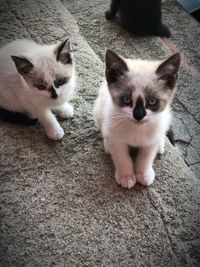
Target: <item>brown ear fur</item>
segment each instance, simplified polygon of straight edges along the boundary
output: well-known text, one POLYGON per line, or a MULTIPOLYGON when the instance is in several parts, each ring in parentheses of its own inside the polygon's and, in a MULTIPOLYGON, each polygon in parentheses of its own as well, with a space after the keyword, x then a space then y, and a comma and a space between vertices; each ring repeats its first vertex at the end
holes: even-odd
POLYGON ((105 60, 106 62, 106 78, 108 82, 108 83, 112 83, 116 82, 118 78, 124 74, 124 72, 128 71, 128 68, 124 60, 120 57, 114 52, 112 50, 108 49, 106 52, 105 60))
POLYGON ((173 89, 175 85, 178 76, 179 66, 180 68, 181 58, 180 53, 176 53, 166 60, 160 64, 156 71, 157 76, 158 74, 159 80, 163 80, 166 81, 166 85, 171 89, 173 89))

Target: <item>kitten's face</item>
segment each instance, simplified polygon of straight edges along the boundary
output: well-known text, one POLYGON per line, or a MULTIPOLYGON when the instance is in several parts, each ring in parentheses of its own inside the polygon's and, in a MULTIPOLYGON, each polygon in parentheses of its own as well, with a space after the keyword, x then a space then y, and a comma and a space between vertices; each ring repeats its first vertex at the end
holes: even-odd
POLYGON ((112 50, 108 50, 106 54, 106 78, 108 83, 108 87, 114 104, 120 112, 124 114, 126 118, 130 119, 135 123, 140 124, 148 121, 162 112, 171 101, 174 95, 175 89, 174 91, 178 71, 180 64, 180 54, 176 54, 171 57, 162 63, 156 62, 139 61, 129 60, 125 60, 116 55, 112 50))
POLYGON ((72 60, 72 56, 70 52, 70 44, 69 39, 67 39, 60 44, 52 51, 36 59, 33 59, 33 62, 31 62, 26 58, 11 56, 16 66, 17 70, 23 77, 35 95, 36 94, 39 96, 51 99, 54 101, 59 98, 62 94, 65 87, 72 75, 73 69, 72 60))

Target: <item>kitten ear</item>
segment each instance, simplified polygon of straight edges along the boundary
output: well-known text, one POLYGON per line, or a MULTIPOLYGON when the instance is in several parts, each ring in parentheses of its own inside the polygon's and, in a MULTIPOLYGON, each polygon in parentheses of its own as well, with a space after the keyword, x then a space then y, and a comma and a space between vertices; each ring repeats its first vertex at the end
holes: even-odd
POLYGON ((59 44, 55 51, 57 61, 59 61, 64 64, 70 64, 72 63, 71 50, 70 39, 68 38, 66 39, 59 44))
POLYGON ((124 74, 124 72, 128 71, 128 69, 127 65, 123 59, 116 54, 116 53, 109 49, 107 49, 105 57, 106 65, 106 78, 109 84, 110 83, 116 82, 117 79, 124 74))
POLYGON ((15 64, 17 71, 22 75, 24 75, 30 73, 34 67, 32 63, 27 59, 23 57, 14 56, 12 55, 11 57, 15 64))
POLYGON ((166 81, 166 85, 170 88, 173 89, 175 85, 178 75, 178 73, 181 61, 181 57, 180 53, 176 53, 166 60, 160 64, 156 71, 156 75, 157 73, 159 77, 159 80, 163 80, 166 81))

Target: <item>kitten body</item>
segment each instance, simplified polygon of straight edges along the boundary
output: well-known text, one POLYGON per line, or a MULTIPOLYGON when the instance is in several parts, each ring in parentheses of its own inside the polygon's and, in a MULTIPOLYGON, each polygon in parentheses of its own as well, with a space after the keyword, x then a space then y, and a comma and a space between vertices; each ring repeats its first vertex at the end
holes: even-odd
MULTIPOLYGON (((67 39, 59 44, 49 45, 41 45, 29 40, 17 40, 0 49, 0 105, 1 111, 7 111, 13 121, 16 114, 18 118, 21 112, 24 116, 26 115, 30 118, 37 118, 44 127, 48 137, 54 140, 58 140, 62 138, 65 133, 59 124, 53 112, 64 118, 68 118, 73 116, 73 107, 67 102, 72 98, 75 85, 75 71, 72 62, 72 55, 70 49, 70 44, 69 39, 67 39)), ((6 116, 4 116, 4 120, 6 120, 6 116)))
POLYGON ((132 33, 140 35, 150 35, 170 37, 170 33, 169 29, 162 23, 161 6, 161 0, 111 0, 110 10, 106 11, 106 19, 114 19, 118 12, 119 14, 119 23, 124 27, 131 31, 132 33))
POLYGON ((105 150, 111 154, 115 167, 115 175, 117 183, 124 187, 130 188, 133 187, 136 181, 147 186, 153 182, 155 175, 152 165, 155 157, 157 153, 164 153, 164 148, 165 136, 170 126, 171 119, 170 104, 174 96, 176 77, 180 63, 180 55, 176 54, 164 62, 157 61, 153 62, 149 61, 122 59, 109 49, 106 54, 106 80, 102 85, 95 105, 96 125, 101 129, 104 140, 105 150), (129 147, 137 147, 139 152, 134 166, 131 158, 129 154, 129 147))

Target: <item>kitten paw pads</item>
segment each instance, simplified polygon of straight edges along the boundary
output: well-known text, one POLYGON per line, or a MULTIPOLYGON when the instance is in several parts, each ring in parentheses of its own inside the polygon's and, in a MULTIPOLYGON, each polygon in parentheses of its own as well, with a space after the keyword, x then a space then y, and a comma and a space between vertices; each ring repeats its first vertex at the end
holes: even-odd
POLYGON ((70 106, 64 107, 61 109, 60 109, 58 113, 59 117, 60 117, 64 119, 72 118, 74 115, 74 109, 73 107, 69 105, 70 106))
POLYGON ((119 176, 116 174, 116 180, 117 184, 123 187, 123 188, 127 188, 129 189, 133 187, 135 185, 136 181, 135 175, 119 176))
POLYGON ((52 140, 57 141, 62 139, 64 135, 64 131, 61 127, 57 129, 53 129, 47 132, 47 134, 48 138, 52 140))
POLYGON ((145 173, 136 173, 136 176, 137 182, 145 186, 149 186, 153 183, 155 176, 155 174, 153 170, 150 171, 145 173))

